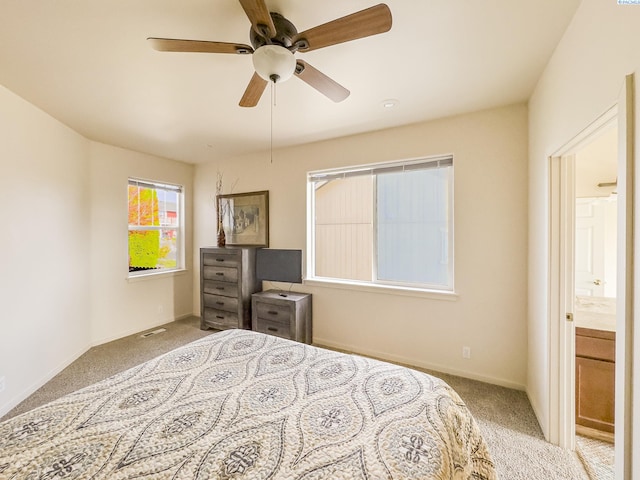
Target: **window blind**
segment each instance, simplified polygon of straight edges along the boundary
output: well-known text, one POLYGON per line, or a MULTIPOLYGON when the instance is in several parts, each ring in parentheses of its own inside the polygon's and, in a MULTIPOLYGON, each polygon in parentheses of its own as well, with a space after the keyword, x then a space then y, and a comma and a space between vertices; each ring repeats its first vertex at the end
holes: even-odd
POLYGON ((358 176, 378 175, 382 174, 438 168, 448 167, 453 165, 453 156, 439 157, 408 161, 383 163, 374 165, 364 168, 359 167, 352 169, 348 169, 350 168, 313 172, 308 173, 308 180, 315 183, 358 176))
POLYGON ((136 186, 142 188, 147 188, 158 189, 177 192, 180 193, 182 192, 182 186, 150 182, 148 181, 133 179, 129 179, 127 183, 131 186, 136 186))

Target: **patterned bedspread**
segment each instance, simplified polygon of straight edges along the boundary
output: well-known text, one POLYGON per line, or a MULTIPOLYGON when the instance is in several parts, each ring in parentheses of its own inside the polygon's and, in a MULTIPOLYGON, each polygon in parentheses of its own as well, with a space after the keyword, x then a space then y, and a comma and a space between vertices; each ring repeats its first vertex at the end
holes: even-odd
POLYGON ((0 479, 9 479, 280 479, 370 479, 496 479, 493 465, 475 421, 457 394, 444 381, 409 369, 353 355, 342 354, 242 329, 213 334, 141 365, 0 424, 0 479))

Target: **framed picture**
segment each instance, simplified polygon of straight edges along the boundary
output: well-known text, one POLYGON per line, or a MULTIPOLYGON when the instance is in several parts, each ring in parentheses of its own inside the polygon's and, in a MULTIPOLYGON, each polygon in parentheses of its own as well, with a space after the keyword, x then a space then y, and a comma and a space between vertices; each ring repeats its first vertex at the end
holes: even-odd
POLYGON ((221 217, 227 245, 234 246, 245 246, 268 247, 269 241, 268 191, 216 195, 217 207, 221 217))

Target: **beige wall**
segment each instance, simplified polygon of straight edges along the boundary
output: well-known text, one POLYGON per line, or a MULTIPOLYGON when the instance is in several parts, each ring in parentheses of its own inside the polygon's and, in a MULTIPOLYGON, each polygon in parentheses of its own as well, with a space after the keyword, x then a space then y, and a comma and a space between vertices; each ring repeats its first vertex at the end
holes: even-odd
MULTIPOLYGON (((583 0, 574 18, 542 76, 529 103, 529 129, 530 149, 529 178, 529 298, 528 325, 528 367, 527 386, 529 395, 543 430, 548 438, 551 424, 549 362, 550 356, 547 282, 549 275, 549 218, 548 214, 549 168, 548 157, 558 150, 616 102, 622 88, 625 75, 640 70, 640 6, 618 6, 615 1, 583 0)), ((640 127, 640 118, 637 114, 636 128, 640 127)), ((640 82, 636 77, 636 89, 640 82)))
POLYGON ((90 269, 91 275, 91 297, 92 343, 99 344, 192 314, 192 273, 144 277, 128 280, 127 191, 127 179, 131 177, 183 185, 185 189, 186 223, 189 227, 186 233, 186 268, 192 269, 192 187, 194 167, 191 165, 93 142, 90 149, 91 179, 91 232, 92 244, 90 269))
MULTIPOLYGON (((270 201, 270 246, 278 248, 306 248, 306 173, 312 170, 452 153, 454 157, 455 275, 457 298, 450 300, 306 285, 298 288, 313 293, 314 341, 395 360, 524 389, 526 374, 527 143, 527 108, 521 104, 441 120, 276 151, 271 165, 268 153, 197 166, 195 178, 195 258, 198 247, 215 245, 214 205, 216 170, 223 171, 228 186, 238 179, 235 193, 269 189, 270 201), (471 346, 472 359, 462 360, 462 346, 471 346)), ((198 268, 194 267, 194 311, 199 311, 198 268)))
MULTIPOLYGON (((132 176, 185 185, 187 223, 192 225, 192 198, 193 166, 89 141, 4 88, 0 86, 0 200, 3 228, 0 243, 3 258, 0 273, 0 303, 2 310, 0 325, 0 377, 5 377, 5 390, 0 393, 0 417, 82 354, 92 345, 124 336, 192 313, 192 271, 181 275, 127 282, 127 177, 132 176)), ((192 229, 188 228, 186 237, 187 269, 192 267, 192 229)))
POLYGON ((90 212, 89 165, 87 161, 89 142, 45 113, 0 86, 0 216, 3 227, 0 242, 2 257, 0 272, 0 303, 2 310, 0 322, 0 377, 5 377, 6 389, 0 393, 0 417, 87 349, 90 343, 90 326, 88 314, 90 307, 89 272, 88 268, 90 235, 89 224, 90 212))

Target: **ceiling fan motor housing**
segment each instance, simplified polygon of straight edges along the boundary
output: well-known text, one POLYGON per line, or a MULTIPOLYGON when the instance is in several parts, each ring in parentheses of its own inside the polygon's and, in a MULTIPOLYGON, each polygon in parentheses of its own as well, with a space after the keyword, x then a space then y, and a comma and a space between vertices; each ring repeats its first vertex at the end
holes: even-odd
POLYGON ((279 13, 274 12, 270 12, 272 20, 276 29, 276 35, 272 38, 267 38, 251 28, 250 33, 250 41, 255 50, 262 46, 269 44, 273 44, 282 46, 288 49, 293 46, 293 39, 298 33, 296 28, 292 23, 279 13))

